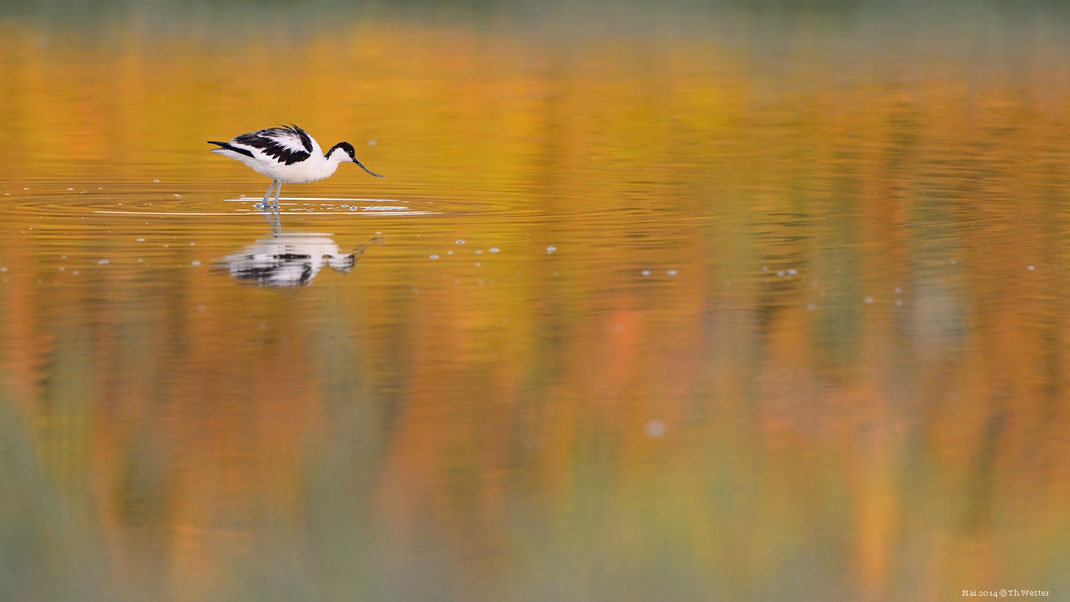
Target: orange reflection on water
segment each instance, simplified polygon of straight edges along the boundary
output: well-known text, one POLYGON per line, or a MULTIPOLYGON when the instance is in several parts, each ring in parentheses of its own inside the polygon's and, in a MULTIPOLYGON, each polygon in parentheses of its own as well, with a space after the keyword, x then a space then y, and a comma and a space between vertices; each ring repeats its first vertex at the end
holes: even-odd
POLYGON ((797 32, 804 47, 780 57, 698 35, 597 37, 387 20, 340 26, 306 38, 161 36, 135 26, 71 35, 13 20, 4 24, 0 109, 10 116, 0 144, 22 150, 0 165, 1 308, 9 318, 0 328, 5 408, 0 421, 16 468, 0 512, 5 555, 18 548, 34 559, 10 580, 17 599, 52 599, 80 591, 97 598, 230 599, 942 599, 985 586, 1057 589, 1067 554, 1066 250, 1066 38, 1043 38, 1025 52, 997 46, 994 62, 930 53, 797 32), (283 232, 326 232, 343 250, 382 235, 348 272, 321 270, 309 286, 285 292, 241 286, 214 270, 220 259, 263 245, 270 225, 227 199, 261 196, 268 182, 208 152, 203 141, 283 121, 297 121, 327 145, 348 137, 364 163, 390 177, 377 182, 354 168, 317 185, 286 187, 283 232), (412 212, 392 216, 303 203, 297 197, 387 199, 412 212))

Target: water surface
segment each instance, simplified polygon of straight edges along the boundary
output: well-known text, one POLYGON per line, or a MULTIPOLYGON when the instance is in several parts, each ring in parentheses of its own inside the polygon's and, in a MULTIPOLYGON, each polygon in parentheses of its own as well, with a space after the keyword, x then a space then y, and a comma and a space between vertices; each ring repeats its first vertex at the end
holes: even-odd
POLYGON ((6 468, 0 491, 0 591, 11 600, 941 600, 961 598, 961 589, 1025 588, 1070 593, 1068 338, 1070 33, 1063 11, 1039 3, 1001 10, 982 4, 896 10, 846 3, 808 9, 621 5, 602 14, 594 7, 340 9, 327 3, 300 17, 279 6, 253 17, 237 8, 178 10, 166 3, 102 14, 80 5, 64 17, 45 4, 0 18, 0 312, 0 444, 6 468), (204 141, 294 121, 327 146, 346 139, 382 181, 346 165, 328 182, 283 187, 279 236, 255 205, 270 183, 241 164, 210 154, 204 141))

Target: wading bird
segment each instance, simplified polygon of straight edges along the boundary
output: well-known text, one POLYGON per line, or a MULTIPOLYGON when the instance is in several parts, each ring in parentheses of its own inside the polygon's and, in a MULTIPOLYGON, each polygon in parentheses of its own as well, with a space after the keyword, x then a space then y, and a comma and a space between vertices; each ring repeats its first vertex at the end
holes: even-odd
POLYGON ((242 162, 257 172, 273 178, 273 182, 263 200, 266 206, 274 188, 275 194, 273 204, 277 211, 282 183, 308 183, 325 179, 333 175, 339 164, 352 161, 374 177, 385 177, 371 171, 355 158, 355 148, 349 142, 338 142, 324 156, 319 145, 306 131, 295 125, 263 129, 237 136, 227 142, 207 141, 220 147, 213 152, 242 162))

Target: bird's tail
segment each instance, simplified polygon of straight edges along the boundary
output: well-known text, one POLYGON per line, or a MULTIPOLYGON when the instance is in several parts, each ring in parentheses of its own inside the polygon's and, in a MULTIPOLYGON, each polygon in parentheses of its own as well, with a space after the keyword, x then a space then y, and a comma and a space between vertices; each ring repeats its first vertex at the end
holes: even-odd
POLYGON ((218 149, 213 149, 212 152, 223 154, 228 151, 251 157, 254 155, 248 150, 234 146, 228 142, 212 141, 206 141, 207 143, 216 145, 222 148, 218 149))

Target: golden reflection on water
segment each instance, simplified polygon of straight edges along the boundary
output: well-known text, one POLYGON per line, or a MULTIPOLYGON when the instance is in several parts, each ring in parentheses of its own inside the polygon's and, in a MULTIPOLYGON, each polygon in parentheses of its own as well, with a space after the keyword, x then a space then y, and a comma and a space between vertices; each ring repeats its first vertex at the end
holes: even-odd
POLYGON ((1018 32, 1032 43, 927 34, 898 44, 805 29, 784 41, 786 55, 696 35, 570 36, 386 19, 344 24, 311 36, 154 36, 152 28, 107 26, 82 34, 8 19, 0 47, 0 145, 9 150, 0 166, 0 279, 3 449, 9 470, 0 504, 3 587, 11 599, 340 600, 363 599, 806 599, 913 600, 958 598, 963 588, 1017 587, 1069 592, 1067 341, 1067 37, 1058 29, 1018 32), (386 181, 344 168, 328 182, 285 189, 282 232, 318 232, 320 258, 365 253, 286 292, 237 285, 220 266, 264 254, 266 224, 253 205, 268 182, 235 162, 212 156, 203 141, 293 120, 327 145, 347 138, 386 181))

